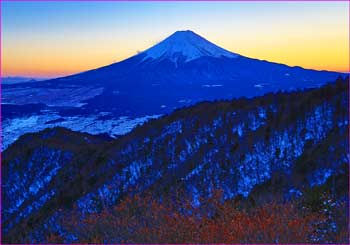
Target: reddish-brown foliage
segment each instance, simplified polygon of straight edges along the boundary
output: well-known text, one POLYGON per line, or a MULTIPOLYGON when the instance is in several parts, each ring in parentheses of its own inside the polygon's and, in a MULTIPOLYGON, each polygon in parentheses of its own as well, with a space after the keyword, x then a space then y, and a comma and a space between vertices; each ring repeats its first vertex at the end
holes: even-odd
MULTIPOLYGON (((232 201, 220 202, 220 194, 216 194, 210 199, 204 202, 200 209, 191 207, 190 202, 182 202, 181 209, 173 207, 176 200, 167 199, 160 202, 155 200, 148 196, 136 196, 126 198, 112 209, 105 209, 101 212, 88 215, 84 217, 78 217, 79 212, 73 211, 71 216, 65 217, 63 221, 64 227, 78 237, 80 243, 212 243, 299 243, 316 242, 309 239, 315 236, 320 225, 327 222, 327 216, 322 214, 298 207, 296 203, 269 203, 259 207, 238 209, 236 203, 232 201)), ((334 242, 347 241, 348 231, 340 230, 334 237, 334 242)), ((49 242, 59 242, 61 238, 56 235, 50 234, 48 238, 49 242)))

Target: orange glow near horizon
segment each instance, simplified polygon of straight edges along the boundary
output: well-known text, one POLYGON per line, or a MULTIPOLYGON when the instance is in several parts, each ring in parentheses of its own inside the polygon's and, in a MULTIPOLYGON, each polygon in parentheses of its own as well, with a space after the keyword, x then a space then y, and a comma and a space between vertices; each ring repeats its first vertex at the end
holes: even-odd
MULTIPOLYGON (((74 52, 68 49, 60 49, 61 52, 42 51, 41 55, 36 55, 33 47, 33 53, 26 49, 26 56, 6 55, 12 51, 7 50, 3 53, 2 74, 4 76, 52 77, 58 77, 73 74, 111 64, 125 59, 137 53, 128 51, 121 53, 113 59, 113 55, 109 51, 108 45, 103 49, 94 48, 91 52, 78 51, 74 52)), ((230 40, 219 40, 215 43, 222 47, 248 57, 261 59, 293 66, 300 66, 306 68, 320 70, 326 70, 342 72, 349 72, 349 57, 345 54, 349 54, 349 49, 345 37, 331 48, 327 47, 330 42, 325 41, 313 44, 311 43, 299 43, 295 41, 293 45, 283 44, 272 46, 260 45, 250 46, 249 39, 245 43, 246 49, 242 44, 240 49, 229 48, 230 40)), ((145 45, 142 50, 147 48, 145 45)))
POLYGON ((55 77, 68 75, 111 64, 135 55, 138 51, 147 49, 177 30, 190 29, 212 42, 228 50, 248 57, 267 60, 292 66, 299 66, 310 69, 349 72, 349 3, 241 3, 237 2, 215 3, 186 3, 182 2, 164 3, 153 2, 145 3, 123 3, 119 2, 107 3, 49 3, 12 3, 2 3, 2 27, 1 68, 2 76, 55 77))
MULTIPOLYGON (((100 53, 102 54, 88 55, 84 55, 76 54, 76 56, 66 56, 62 55, 52 56, 52 54, 46 56, 44 55, 33 57, 30 59, 22 59, 18 62, 15 57, 10 57, 3 60, 2 67, 2 76, 17 76, 40 77, 57 77, 69 75, 111 64, 112 63, 117 62, 136 54, 126 54, 113 60, 113 59, 106 54, 100 53)), ((320 70, 326 70, 342 72, 349 72, 349 61, 344 53, 349 53, 349 50, 344 50, 341 46, 337 46, 333 49, 322 49, 322 45, 318 48, 307 50, 307 54, 302 53, 303 59, 301 59, 299 51, 292 49, 288 51, 283 51, 279 49, 275 48, 260 50, 257 48, 250 50, 241 49, 234 51, 248 57, 261 59, 293 66, 300 66, 306 68, 320 70)))

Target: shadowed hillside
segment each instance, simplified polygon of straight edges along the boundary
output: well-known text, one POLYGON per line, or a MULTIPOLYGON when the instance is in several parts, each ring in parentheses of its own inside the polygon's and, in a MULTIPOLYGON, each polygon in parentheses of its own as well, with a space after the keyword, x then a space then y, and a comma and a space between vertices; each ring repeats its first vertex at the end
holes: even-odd
POLYGON ((61 128, 48 129, 34 134, 25 134, 3 153, 3 177, 2 181, 3 215, 3 238, 5 242, 63 241, 68 242, 129 242, 133 243, 174 242, 186 242, 190 231, 198 231, 198 238, 192 242, 288 242, 343 242, 347 234, 344 230, 346 210, 344 203, 348 202, 348 123, 348 81, 340 78, 334 82, 317 89, 285 93, 271 93, 260 97, 200 103, 191 107, 180 109, 166 116, 152 120, 117 139, 74 132, 61 128), (293 234, 284 241, 275 238, 285 234, 286 230, 275 231, 277 236, 251 236, 263 227, 256 223, 259 217, 263 217, 261 223, 267 222, 269 217, 275 217, 272 223, 277 227, 291 219, 287 226, 300 235, 293 240, 293 234), (223 229, 220 224, 237 220, 236 214, 241 218, 240 224, 244 226, 249 221, 257 225, 251 227, 251 232, 234 236, 238 224, 232 224, 220 240, 209 235, 223 229), (104 236, 104 228, 112 224, 128 224, 137 236, 132 241, 129 231, 115 229, 104 236), (157 220, 149 233, 142 233, 143 224, 151 224, 150 213, 165 209, 166 213, 157 220), (313 222, 319 222, 301 235, 297 224, 309 225, 313 222), (91 227, 103 227, 92 237, 84 237, 91 227), (177 231, 183 229, 177 239, 173 240, 170 226, 177 231), (330 202, 332 212, 324 211, 324 202, 330 202), (133 204, 141 209, 140 213, 127 209, 133 204), (77 227, 67 226, 68 221, 74 217, 77 227), (226 215, 215 216, 215 211, 232 214, 225 219, 226 215), (273 214, 259 216, 259 212, 268 211, 273 214), (157 227, 163 227, 162 234, 156 233, 157 227), (173 223, 166 219, 177 216, 173 223), (282 217, 280 211, 290 214, 282 217), (148 207, 153 202, 154 209, 148 207), (86 220, 94 220, 87 224, 86 220), (220 195, 213 195, 219 191, 220 195))

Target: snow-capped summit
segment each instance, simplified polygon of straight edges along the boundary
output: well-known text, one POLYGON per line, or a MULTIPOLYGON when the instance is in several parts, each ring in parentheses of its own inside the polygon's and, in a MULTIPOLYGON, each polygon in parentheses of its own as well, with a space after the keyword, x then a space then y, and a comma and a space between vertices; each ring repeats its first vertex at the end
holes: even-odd
POLYGON ((168 59, 174 61, 176 61, 181 58, 185 61, 193 60, 204 56, 219 57, 224 56, 230 58, 234 58, 238 56, 237 54, 233 53, 222 48, 212 43, 190 30, 184 31, 178 31, 174 33, 170 36, 161 42, 154 46, 141 53, 146 54, 143 60, 150 59, 168 59))

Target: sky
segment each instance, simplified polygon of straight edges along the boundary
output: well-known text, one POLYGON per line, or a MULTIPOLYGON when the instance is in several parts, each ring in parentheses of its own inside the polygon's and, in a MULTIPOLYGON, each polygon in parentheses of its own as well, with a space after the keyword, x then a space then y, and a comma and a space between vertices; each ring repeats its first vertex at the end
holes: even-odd
POLYGON ((150 47, 178 30, 191 30, 220 46, 230 51, 246 56, 291 65, 320 70, 349 71, 349 2, 175 2, 5 2, 1 1, 1 71, 3 76, 55 77, 72 74, 110 64, 122 60, 150 47))

